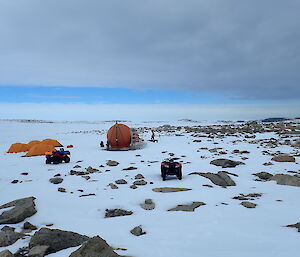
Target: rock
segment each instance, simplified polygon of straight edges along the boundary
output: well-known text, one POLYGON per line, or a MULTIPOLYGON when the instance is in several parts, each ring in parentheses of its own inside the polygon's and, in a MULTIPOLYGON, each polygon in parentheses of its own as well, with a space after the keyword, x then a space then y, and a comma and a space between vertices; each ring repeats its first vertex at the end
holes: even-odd
POLYGON ((288 225, 286 226, 289 227, 293 227, 298 229, 298 232, 300 232, 300 222, 297 223, 288 225))
POLYGON ((106 209, 105 218, 117 217, 122 216, 126 216, 131 215, 134 213, 131 211, 129 211, 121 209, 106 209))
POLYGON ((59 184, 63 182, 63 178, 58 177, 54 177, 54 178, 49 179, 49 182, 55 184, 59 184))
POLYGON ((276 174, 269 180, 273 180, 277 182, 277 184, 281 185, 285 185, 292 186, 300 187, 300 178, 295 175, 294 176, 285 174, 276 174))
POLYGON ((133 184, 137 186, 142 186, 147 184, 148 183, 144 180, 136 180, 138 181, 134 181, 133 184))
POLYGON ((115 183, 118 184, 127 184, 127 181, 123 179, 118 179, 120 180, 116 180, 115 183))
POLYGON ((14 255, 14 257, 27 257, 29 253, 29 247, 23 247, 19 249, 18 250, 14 255))
POLYGON ((271 162, 267 162, 262 165, 267 166, 273 165, 273 163, 271 162))
POLYGON ((116 166, 120 163, 119 162, 111 160, 108 160, 106 164, 106 165, 111 166, 116 166))
POLYGON ((274 161, 279 162, 295 162, 295 157, 287 155, 277 155, 279 156, 275 156, 270 160, 274 161))
POLYGON ((111 184, 107 185, 111 187, 111 189, 118 189, 118 185, 117 187, 114 183, 109 183, 111 184))
POLYGON ((57 229, 41 228, 43 229, 38 230, 32 237, 29 244, 29 248, 31 249, 36 246, 41 246, 41 245, 50 247, 46 250, 46 254, 54 253, 67 248, 72 247, 78 246, 85 242, 89 239, 89 237, 73 232, 69 231, 65 231, 57 229))
POLYGON ((60 187, 59 189, 58 187, 58 191, 61 192, 66 193, 67 192, 65 188, 60 187))
POLYGON ((235 161, 227 159, 216 159, 210 162, 210 164, 217 166, 221 166, 223 168, 229 168, 236 167, 238 165, 244 165, 245 163, 239 161, 235 161))
POLYGON ((268 179, 272 178, 273 175, 267 172, 260 172, 258 173, 252 174, 258 177, 263 180, 270 180, 268 179))
POLYGON ((146 199, 143 204, 140 204, 141 207, 145 210, 151 210, 155 209, 155 204, 152 199, 146 199))
POLYGON ((145 234, 147 233, 143 231, 141 225, 139 226, 134 227, 131 231, 130 230, 131 234, 132 234, 136 236, 140 236, 145 234))
POLYGON ((222 187, 232 186, 236 186, 236 183, 224 172, 221 171, 216 174, 214 173, 204 173, 196 172, 188 174, 190 175, 195 175, 193 174, 199 175, 205 177, 209 179, 216 185, 218 185, 222 187))
POLYGON ((8 246, 13 244, 19 239, 25 236, 24 234, 15 232, 13 231, 16 229, 6 226, 6 228, 2 229, 2 231, 0 233, 0 247, 3 247, 8 246))
POLYGON ((19 182, 19 180, 14 180, 10 182, 13 184, 15 184, 19 182))
POLYGON ((136 170, 138 168, 136 167, 131 166, 127 168, 124 168, 122 169, 126 171, 127 170, 136 170))
POLYGON ((152 191, 157 192, 166 193, 173 192, 177 192, 186 191, 193 190, 189 188, 179 188, 167 187, 163 187, 161 188, 153 188, 152 191))
POLYGON ((144 176, 141 174, 137 174, 135 177, 136 180, 144 179, 144 176))
POLYGON ((61 175, 62 174, 58 173, 53 176, 55 177, 60 177, 61 175))
POLYGON ((121 256, 116 253, 113 250, 107 243, 107 242, 98 236, 94 236, 96 237, 91 238, 78 249, 69 256, 70 257, 116 257, 121 256))
POLYGON ((14 257, 14 256, 9 250, 5 250, 0 252, 0 257, 14 257))
POLYGON ((81 166, 80 165, 76 165, 72 168, 81 168, 81 166))
POLYGON ((23 229, 30 230, 35 230, 38 228, 29 222, 27 220, 23 225, 23 229))
POLYGON ((87 168, 86 169, 86 173, 89 174, 99 172, 99 170, 90 166, 87 168))
POLYGON ((192 202, 191 204, 179 205, 178 205, 175 207, 168 210, 169 211, 183 211, 192 212, 197 208, 203 205, 207 205, 203 202, 192 202))
POLYGON ((137 186, 135 185, 131 185, 130 188, 133 189, 137 189, 137 186))
POLYGON ((256 204, 251 202, 245 201, 241 202, 240 204, 247 208, 254 208, 258 205, 256 204))
POLYGON ((31 257, 43 257, 45 256, 47 251, 49 247, 50 246, 44 245, 39 245, 32 247, 29 251, 29 252, 28 256, 31 257))
POLYGON ((10 207, 14 207, 14 208, 7 211, 4 211, 0 216, 0 224, 14 224, 18 223, 35 214, 37 211, 35 208, 34 197, 30 197, 26 198, 18 199, 0 206, 0 210, 6 208, 10 207))
POLYGON ((96 195, 95 193, 92 193, 88 194, 83 194, 78 197, 81 197, 93 196, 97 196, 96 195))
POLYGON ((26 172, 22 172, 21 175, 28 175, 30 173, 26 172))

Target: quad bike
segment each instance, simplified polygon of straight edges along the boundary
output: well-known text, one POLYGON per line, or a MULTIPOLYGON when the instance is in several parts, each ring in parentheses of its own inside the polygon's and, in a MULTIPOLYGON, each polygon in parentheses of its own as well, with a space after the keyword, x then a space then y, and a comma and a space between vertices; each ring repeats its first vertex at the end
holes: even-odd
POLYGON ((173 162, 175 161, 171 159, 169 160, 163 161, 161 164, 161 176, 164 182, 166 179, 167 175, 176 175, 179 180, 183 179, 182 178, 182 164, 179 162, 173 162))
POLYGON ((68 151, 64 151, 64 149, 60 149, 59 151, 55 151, 49 152, 46 153, 46 164, 52 164, 50 163, 57 164, 62 163, 64 161, 65 163, 69 163, 70 161, 70 157, 67 155, 70 155, 70 152, 68 151))

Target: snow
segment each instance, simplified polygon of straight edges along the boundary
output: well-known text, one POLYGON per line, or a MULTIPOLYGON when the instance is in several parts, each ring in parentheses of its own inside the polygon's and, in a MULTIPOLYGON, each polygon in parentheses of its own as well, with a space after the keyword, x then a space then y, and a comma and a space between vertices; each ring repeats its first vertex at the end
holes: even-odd
MULTIPOLYGON (((20 198, 32 196, 36 197, 37 213, 26 220, 40 228, 48 224, 55 224, 50 227, 72 231, 90 236, 100 235, 113 247, 127 248, 127 251, 116 251, 122 255, 147 257, 158 256, 170 256, 243 257, 254 256, 271 257, 278 256, 293 257, 298 255, 299 234, 296 229, 283 227, 289 224, 299 222, 300 207, 299 203, 300 189, 296 187, 278 185, 274 182, 255 182, 253 174, 264 170, 273 174, 289 171, 299 171, 299 163, 275 163, 271 166, 261 165, 271 160, 270 156, 261 153, 264 149, 255 144, 249 144, 250 139, 233 144, 232 141, 245 138, 228 137, 221 139, 200 138, 202 143, 191 142, 196 139, 185 133, 183 137, 172 134, 160 133, 157 143, 148 142, 145 148, 133 151, 104 151, 98 146, 101 140, 106 142, 106 131, 114 122, 80 123, 28 123, 12 121, 0 121, 0 205, 20 198), (45 165, 45 156, 22 158, 22 154, 11 154, 5 153, 11 144, 17 142, 28 142, 35 139, 40 140, 53 137, 65 145, 75 145, 71 150, 71 162, 67 164, 53 165, 45 165), (217 158, 228 158, 245 162, 247 164, 224 170, 238 174, 240 177, 232 177, 236 183, 235 187, 222 188, 212 184, 208 179, 197 175, 187 175, 192 172, 219 172, 222 168, 211 165, 210 161, 217 158), (171 152, 183 160, 183 177, 181 181, 173 178, 163 182, 160 176, 160 163, 171 152), (256 209, 247 209, 240 205, 240 201, 231 198, 240 194, 263 193, 262 197, 254 200, 257 205, 256 209), (77 164, 86 169, 89 165, 103 172, 90 174, 91 179, 87 180, 79 176, 72 176, 68 173, 77 164), (179 204, 185 204, 194 201, 204 201, 206 205, 199 207, 193 212, 167 212, 167 210, 179 204), (221 147, 231 153, 233 149, 247 150, 251 153, 246 155, 232 154, 217 156, 207 150, 198 150, 202 147, 212 148, 221 147), (131 216, 104 218, 105 209, 121 208, 135 212, 131 216), (151 190, 156 187, 184 187, 193 189, 185 192, 167 193, 158 193, 151 190), (143 174, 148 184, 134 190, 129 188, 138 172, 143 174), (149 211, 143 210, 140 206, 149 197, 156 203, 156 209, 149 211), (147 234, 139 237, 130 234, 130 229, 141 224, 147 234), (125 179, 129 184, 118 185, 119 189, 112 189, 106 185, 118 179, 125 179), (57 173, 61 174, 64 181, 56 186, 48 181, 57 173), (120 164, 114 168, 105 165, 107 160, 117 160, 120 164), (122 171, 129 166, 136 166, 138 170, 122 171), (58 187, 66 188, 67 193, 57 192, 58 187), (80 195, 93 193, 97 196, 79 197, 80 195), (248 160, 241 160, 240 156, 248 156, 248 160), (23 183, 10 184, 15 179, 23 183), (213 188, 203 187, 204 184, 213 185, 213 188), (22 172, 29 172, 27 176, 21 175, 22 172), (100 164, 106 167, 99 168, 100 164), (106 168, 112 171, 105 172, 106 168)), ((8 247, 0 247, 0 251, 8 249, 14 252, 21 247, 27 245, 30 240, 29 236, 8 247)), ((129 127, 156 127, 165 124, 156 122, 126 122, 129 127)), ((79 247, 75 247, 49 255, 53 257, 67 256, 79 247)), ((281 146, 270 150, 289 153, 293 149, 289 146, 281 146)), ((278 137, 273 133, 256 134, 256 139, 278 137)), ((194 126, 196 122, 180 121, 167 124, 194 126)), ((145 139, 150 139, 151 131, 141 136, 145 139)), ((21 230, 23 222, 15 225, 17 231, 21 230)))

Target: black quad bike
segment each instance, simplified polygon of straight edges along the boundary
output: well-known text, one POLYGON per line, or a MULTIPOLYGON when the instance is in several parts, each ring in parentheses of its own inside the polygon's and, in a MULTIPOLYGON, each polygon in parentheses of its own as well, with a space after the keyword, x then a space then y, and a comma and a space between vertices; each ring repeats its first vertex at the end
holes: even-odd
POLYGON ((161 176, 164 182, 166 179, 167 175, 175 175, 180 181, 182 178, 182 164, 179 162, 175 162, 175 161, 171 159, 172 160, 167 160, 162 162, 161 165, 161 176))
POLYGON ((69 163, 70 161, 70 157, 67 155, 70 155, 70 153, 69 151, 65 151, 62 149, 58 150, 60 151, 54 151, 46 153, 46 164, 52 164, 50 163, 57 164, 62 163, 64 161, 65 163, 69 163))

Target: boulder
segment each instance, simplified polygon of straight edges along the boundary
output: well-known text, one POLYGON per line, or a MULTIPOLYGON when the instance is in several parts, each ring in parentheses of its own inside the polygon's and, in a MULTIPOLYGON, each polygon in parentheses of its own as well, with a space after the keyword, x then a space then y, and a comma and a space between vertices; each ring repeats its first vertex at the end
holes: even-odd
POLYGON ((70 257, 117 257, 121 255, 119 255, 113 251, 112 247, 109 246, 106 241, 99 237, 100 236, 96 236, 92 238, 91 238, 78 249, 69 256, 70 257))
POLYGON ((118 189, 118 185, 117 187, 114 183, 111 183, 107 185, 111 187, 111 189, 118 189))
POLYGON ((55 184, 59 184, 63 182, 63 178, 57 177, 53 177, 55 178, 50 178, 49 181, 50 183, 55 184))
POLYGON ((271 159, 272 161, 281 162, 295 162, 295 157, 287 155, 279 155, 275 156, 271 159))
POLYGON ((118 184, 127 184, 127 181, 123 179, 118 179, 120 180, 116 180, 115 183, 118 184))
POLYGON ((78 246, 87 241, 90 237, 73 232, 69 231, 65 231, 57 229, 41 228, 43 229, 38 230, 32 237, 29 244, 29 248, 31 249, 36 246, 44 245, 49 247, 46 252, 46 254, 54 253, 67 248, 72 247, 78 246))
POLYGON ((242 205, 246 208, 254 208, 258 205, 256 204, 248 201, 244 201, 240 203, 242 205))
POLYGON ((47 251, 49 247, 50 246, 42 245, 38 245, 33 247, 29 250, 28 256, 31 257, 43 257, 45 256, 47 251))
POLYGON ((131 215, 134 213, 131 211, 129 211, 121 209, 106 209, 105 219, 106 218, 117 217, 122 216, 126 216, 131 215))
POLYGON ((108 166, 116 166, 120 163, 119 162, 111 160, 108 160, 106 164, 108 166))
POLYGON ((196 172, 188 174, 190 175, 194 175, 194 174, 202 176, 207 178, 211 180, 211 182, 222 187, 232 186, 236 186, 236 183, 224 172, 220 171, 216 174, 217 173, 204 173, 196 172))
POLYGON ((131 166, 127 168, 123 168, 124 171, 132 170, 136 170, 138 168, 136 167, 131 166))
POLYGON ((300 187, 300 178, 295 175, 294 176, 285 174, 276 174, 269 180, 273 180, 277 182, 277 184, 281 185, 285 185, 292 186, 300 187))
POLYGON ((169 211, 181 211, 192 212, 197 208, 203 205, 207 205, 203 202, 193 202, 190 204, 178 205, 175 207, 168 210, 169 211))
POLYGON ((38 228, 36 226, 27 221, 23 224, 23 229, 30 230, 35 230, 38 228))
POLYGON ((36 213, 37 212, 34 201, 36 199, 34 197, 30 197, 26 198, 18 199, 0 206, 0 210, 6 208, 11 207, 15 207, 7 211, 4 211, 0 216, 0 224, 15 224, 25 220, 26 218, 30 217, 36 213))
POLYGON ((145 199, 144 203, 139 205, 145 210, 151 210, 155 209, 155 204, 152 199, 145 199))
POLYGON ((135 177, 136 180, 144 179, 144 176, 141 174, 137 174, 135 177))
POLYGON ((210 164, 217 166, 221 166, 223 168, 232 168, 237 166, 238 165, 244 165, 245 163, 239 161, 235 161, 227 159, 216 159, 210 162, 210 164))
POLYGON ((0 247, 3 247, 8 246, 13 244, 19 239, 25 236, 24 234, 15 232, 15 228, 10 227, 6 226, 5 227, 1 229, 0 236, 0 247))
POLYGON ((139 226, 137 226, 133 228, 130 232, 132 234, 136 236, 140 236, 145 234, 147 233, 143 231, 141 225, 139 226))
POLYGON ((165 193, 176 192, 186 191, 193 190, 189 188, 181 188, 167 187, 163 187, 161 188, 153 188, 152 191, 157 192, 165 193))
POLYGON ((133 182, 134 185, 138 186, 142 186, 147 184, 147 182, 146 181, 142 179, 143 180, 138 180, 133 182))
POLYGON ((258 173, 257 173, 252 174, 258 177, 263 180, 270 180, 268 179, 272 178, 273 175, 267 172, 260 172, 258 173))
POLYGON ((0 257, 14 257, 14 256, 9 250, 5 250, 0 252, 0 257))

